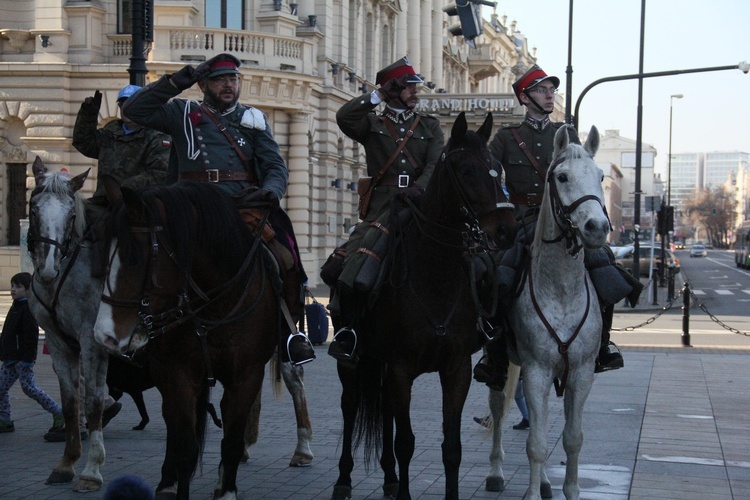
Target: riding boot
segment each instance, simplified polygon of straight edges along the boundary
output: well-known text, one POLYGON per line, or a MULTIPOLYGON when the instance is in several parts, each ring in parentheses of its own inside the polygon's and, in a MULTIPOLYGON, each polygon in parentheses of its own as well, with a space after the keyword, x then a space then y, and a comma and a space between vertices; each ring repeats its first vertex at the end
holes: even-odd
MULTIPOLYGON (((286 349, 286 356, 293 365, 299 365, 307 363, 315 359, 315 352, 314 348, 305 334, 299 331, 296 326, 304 313, 304 284, 306 280, 306 275, 301 268, 298 269, 289 269, 283 274, 282 295, 279 299, 284 301, 288 309, 294 327, 292 332, 290 332, 284 342, 286 349)), ((285 328, 281 327, 280 331, 289 331, 289 327, 285 328)))
POLYGON ((610 341, 610 332, 613 321, 614 305, 610 304, 602 308, 602 317, 603 323, 601 337, 601 347, 596 362, 595 369, 595 373, 599 373, 617 369, 624 367, 624 360, 616 345, 610 341))
POLYGON ((333 340, 329 346, 328 354, 344 365, 352 368, 356 366, 358 358, 356 349, 358 341, 357 335, 353 327, 357 308, 358 301, 355 293, 339 285, 334 292, 334 296, 338 305, 338 317, 341 319, 340 324, 344 326, 335 333, 333 340))
POLYGON ((507 378, 509 362, 506 343, 505 333, 504 332, 494 336, 492 340, 485 346, 485 350, 486 354, 480 360, 474 368, 473 373, 474 379, 481 383, 485 383, 492 389, 502 390, 505 385, 507 378))

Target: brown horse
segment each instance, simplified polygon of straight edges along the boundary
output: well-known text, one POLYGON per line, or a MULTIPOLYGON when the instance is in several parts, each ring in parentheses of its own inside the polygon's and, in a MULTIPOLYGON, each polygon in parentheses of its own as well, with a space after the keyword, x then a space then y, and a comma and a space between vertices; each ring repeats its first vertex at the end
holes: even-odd
POLYGON ((250 408, 261 389, 265 366, 277 347, 278 310, 271 256, 251 233, 226 195, 212 184, 187 182, 170 186, 151 187, 136 191, 123 189, 123 205, 113 216, 109 271, 94 331, 97 341, 114 351, 126 352, 144 347, 149 356, 152 375, 163 400, 163 415, 167 428, 167 444, 161 479, 156 491, 159 498, 188 498, 190 481, 199 461, 203 446, 210 389, 216 380, 221 382, 224 390, 220 405, 224 431, 216 498, 233 498, 237 496, 236 475, 245 447, 243 438, 250 408))
POLYGON ((360 337, 358 365, 353 369, 337 365, 343 391, 341 403, 344 420, 344 435, 338 477, 333 494, 334 499, 351 498, 352 444, 364 440, 366 454, 383 446, 380 464, 385 473, 384 494, 402 499, 409 499, 409 465, 416 446, 410 418, 411 386, 420 374, 438 372, 442 387, 443 427, 443 462, 445 469, 445 499, 458 499, 458 479, 461 456, 460 428, 463 408, 471 381, 471 355, 478 349, 477 322, 481 307, 474 299, 466 256, 486 253, 511 244, 515 231, 513 207, 507 200, 500 185, 500 172, 493 168, 486 145, 492 129, 492 116, 488 115, 478 132, 469 131, 463 112, 454 123, 450 138, 436 167, 419 206, 415 208, 412 223, 403 229, 400 242, 389 256, 392 260, 391 270, 377 300, 354 324, 360 337))

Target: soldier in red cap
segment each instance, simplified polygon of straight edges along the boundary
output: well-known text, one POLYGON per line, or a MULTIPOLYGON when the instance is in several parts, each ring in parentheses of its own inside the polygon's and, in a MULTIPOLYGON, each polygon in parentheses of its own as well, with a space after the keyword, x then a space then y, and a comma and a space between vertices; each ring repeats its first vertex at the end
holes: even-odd
POLYGON ((408 58, 403 57, 377 73, 376 84, 380 86, 369 94, 356 97, 341 107, 336 114, 337 122, 342 132, 364 146, 370 186, 360 196, 360 222, 356 225, 347 242, 344 267, 331 308, 333 315, 340 313, 344 327, 337 332, 328 353, 343 363, 355 361, 356 336, 353 325, 360 308, 365 301, 361 300, 366 291, 356 291, 347 276, 353 276, 350 265, 367 240, 364 236, 374 223, 381 225, 387 224, 392 198, 397 197, 418 201, 425 189, 444 146, 444 137, 438 118, 416 112, 418 90, 424 80, 415 71, 408 58), (381 103, 386 104, 380 114, 375 111, 381 103), (369 197, 367 207, 361 202, 369 197))
MULTIPOLYGON (((516 217, 521 221, 519 235, 526 235, 526 240, 519 243, 530 243, 544 193, 546 173, 553 158, 555 133, 563 123, 550 121, 549 116, 554 109, 556 95, 560 82, 559 77, 547 75, 538 65, 534 65, 511 85, 519 102, 527 108, 524 121, 503 126, 496 134, 490 144, 490 151, 497 168, 503 170, 510 201, 516 205, 516 217)), ((597 373, 624 367, 623 359, 616 347, 610 340, 610 331, 615 303, 627 296, 634 306, 642 288, 640 282, 614 266, 614 257, 608 247, 597 252, 586 252, 586 264, 599 295, 603 318, 602 344, 595 368, 597 373)), ((503 335, 496 335, 486 346, 487 355, 474 367, 474 378, 493 387, 503 388, 508 364, 503 335)), ((519 262, 519 256, 505 253, 500 266, 501 272, 506 272, 505 281, 512 287, 515 269, 504 265, 509 262, 519 262)))
MULTIPOLYGON (((230 195, 250 227, 264 236, 265 243, 278 260, 283 282, 280 307, 286 306, 297 321, 303 313, 302 288, 307 278, 303 268, 290 220, 278 204, 287 189, 288 171, 264 114, 255 108, 239 104, 241 61, 229 53, 222 53, 194 67, 188 64, 174 74, 164 76, 135 93, 127 100, 123 109, 124 114, 135 122, 173 135, 173 151, 166 177, 167 184, 182 180, 211 182, 230 195), (196 83, 203 93, 203 102, 175 97, 196 83), (262 231, 257 226, 263 215, 259 210, 270 210, 268 218, 277 237, 271 237, 271 231, 262 231)), ((289 338, 282 332, 288 351, 280 354, 295 364, 302 364, 315 359, 314 349, 305 335, 292 324, 289 338)))

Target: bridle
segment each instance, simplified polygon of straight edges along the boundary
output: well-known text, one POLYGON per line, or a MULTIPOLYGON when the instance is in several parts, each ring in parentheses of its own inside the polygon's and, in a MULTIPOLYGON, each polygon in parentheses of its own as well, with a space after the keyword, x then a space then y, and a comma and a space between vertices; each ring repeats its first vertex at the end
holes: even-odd
POLYGON ((603 202, 599 197, 590 194, 582 196, 568 205, 563 204, 558 190, 554 172, 555 168, 564 162, 568 158, 561 156, 554 161, 549 167, 547 175, 547 182, 549 185, 549 194, 550 206, 554 216, 554 221, 560 232, 558 236, 552 239, 543 239, 543 243, 556 243, 565 240, 567 252, 572 256, 576 255, 583 247, 580 241, 580 232, 578 227, 571 221, 571 214, 583 203, 590 200, 596 201, 602 209, 604 214, 608 221, 611 229, 612 227, 606 208, 603 202))

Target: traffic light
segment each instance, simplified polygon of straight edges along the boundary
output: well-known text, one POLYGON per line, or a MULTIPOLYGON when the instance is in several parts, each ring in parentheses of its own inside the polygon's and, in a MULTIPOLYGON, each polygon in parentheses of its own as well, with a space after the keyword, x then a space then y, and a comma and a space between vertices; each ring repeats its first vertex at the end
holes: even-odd
POLYGON ((475 43, 473 40, 482 33, 482 23, 479 5, 469 0, 457 0, 450 3, 443 8, 443 11, 450 16, 458 16, 459 22, 455 23, 448 27, 448 31, 454 36, 463 36, 469 45, 475 48, 475 43))
POLYGON ((664 208, 666 208, 665 222, 666 228, 665 226, 666 232, 670 232, 674 231, 674 206, 668 206, 664 208))

